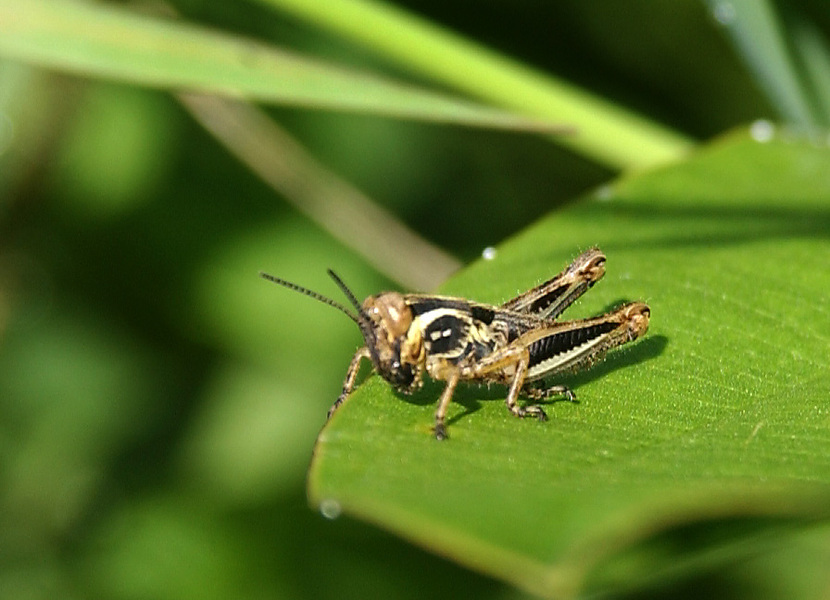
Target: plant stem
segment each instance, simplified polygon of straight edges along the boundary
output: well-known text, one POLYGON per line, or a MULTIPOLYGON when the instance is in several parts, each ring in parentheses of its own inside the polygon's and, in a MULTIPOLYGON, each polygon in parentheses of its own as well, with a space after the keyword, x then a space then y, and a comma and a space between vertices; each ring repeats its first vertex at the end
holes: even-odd
POLYGON ((258 0, 263 3, 314 23, 380 52, 385 57, 433 79, 503 107, 511 108, 525 114, 559 121, 576 129, 576 135, 555 137, 556 141, 599 162, 618 169, 642 168, 678 159, 690 148, 692 142, 682 135, 549 75, 535 70, 399 8, 373 0, 258 0))

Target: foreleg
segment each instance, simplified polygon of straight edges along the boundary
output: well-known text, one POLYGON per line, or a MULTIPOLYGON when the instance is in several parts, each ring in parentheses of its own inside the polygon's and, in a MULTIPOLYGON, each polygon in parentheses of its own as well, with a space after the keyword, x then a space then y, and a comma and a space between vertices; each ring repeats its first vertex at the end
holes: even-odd
POLYGON ((352 359, 348 368, 346 376, 341 393, 329 410, 327 414, 327 418, 331 418, 334 413, 353 391, 362 360, 372 358, 367 347, 361 347, 355 354, 352 359))
POLYGON ((434 432, 436 439, 441 440, 447 439, 448 435, 445 423, 445 417, 455 389, 460 378, 460 371, 455 368, 447 380, 447 385, 440 399, 435 415, 435 419, 434 432))

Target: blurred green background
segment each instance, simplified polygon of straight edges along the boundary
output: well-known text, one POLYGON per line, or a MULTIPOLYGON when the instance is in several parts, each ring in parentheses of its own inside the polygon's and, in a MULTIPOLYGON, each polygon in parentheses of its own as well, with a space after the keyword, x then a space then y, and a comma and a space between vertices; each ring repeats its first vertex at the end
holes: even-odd
MULTIPOLYGON (((332 238, 227 152, 170 93, 68 75, 6 60, 0 63, 0 598, 323 598, 520 597, 519 593, 347 517, 328 521, 307 507, 303 480, 315 440, 360 336, 344 316, 258 279, 260 269, 337 297, 324 269, 334 267, 360 297, 400 284, 394 273, 379 273, 355 247, 332 238)), ((730 5, 698 1, 480 1, 395 3, 539 69, 549 72, 700 141, 759 118, 780 118, 783 112, 714 17, 730 5)), ((564 149, 541 136, 271 106, 267 111, 332 172, 350 182, 427 239, 465 263, 554 208, 616 177, 614 169, 564 149)), ((399 76, 402 71, 368 51, 257 4, 182 0, 173 4, 184 19, 332 60, 399 76)), ((736 584, 710 573, 667 590, 650 590, 645 597, 726 593, 736 584)), ((826 31, 830 21, 824 2, 783 3, 778 9, 826 31)), ((342 234, 359 240, 360 229, 342 234)))

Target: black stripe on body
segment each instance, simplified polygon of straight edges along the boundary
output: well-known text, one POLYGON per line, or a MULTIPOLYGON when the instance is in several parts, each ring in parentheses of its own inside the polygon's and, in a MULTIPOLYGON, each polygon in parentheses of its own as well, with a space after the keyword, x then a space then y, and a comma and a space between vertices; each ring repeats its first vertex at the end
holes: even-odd
POLYGON ((462 299, 448 298, 438 296, 436 297, 425 297, 407 298, 407 304, 415 316, 424 315, 432 311, 440 309, 451 309, 466 314, 470 314, 470 309, 471 303, 462 299))
POLYGON ((612 322, 605 322, 588 327, 572 329, 544 337, 532 343, 528 348, 529 356, 529 368, 569 351, 611 331, 617 328, 620 324, 612 322))
POLYGON ((471 316, 474 319, 486 325, 490 325, 496 316, 496 309, 487 305, 466 301, 462 299, 439 297, 419 297, 414 299, 410 298, 407 303, 414 315, 426 315, 431 311, 443 309, 448 309, 471 316))
POLYGON ((430 354, 455 356, 468 346, 470 321, 460 316, 447 314, 434 319, 424 330, 424 340, 429 350, 430 354))
POLYGON ((472 304, 470 308, 470 312, 473 319, 489 326, 493 321, 497 312, 492 308, 477 304, 472 304))

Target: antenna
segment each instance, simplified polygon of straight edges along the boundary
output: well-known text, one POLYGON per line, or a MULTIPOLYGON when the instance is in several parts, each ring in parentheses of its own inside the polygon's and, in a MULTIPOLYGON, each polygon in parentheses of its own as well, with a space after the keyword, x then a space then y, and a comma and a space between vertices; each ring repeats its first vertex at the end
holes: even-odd
POLYGON ((335 272, 331 269, 327 269, 328 274, 335 282, 357 311, 358 315, 364 316, 363 310, 361 305, 352 292, 335 272))
MULTIPOLYGON (((361 323, 357 316, 341 304, 323 295, 293 283, 271 275, 264 272, 259 272, 260 276, 265 279, 282 286, 301 293, 340 310, 356 323, 360 325, 361 323)), ((341 280, 329 269, 329 274, 344 292, 351 302, 357 308, 358 313, 362 315, 362 311, 354 296, 341 280)))

